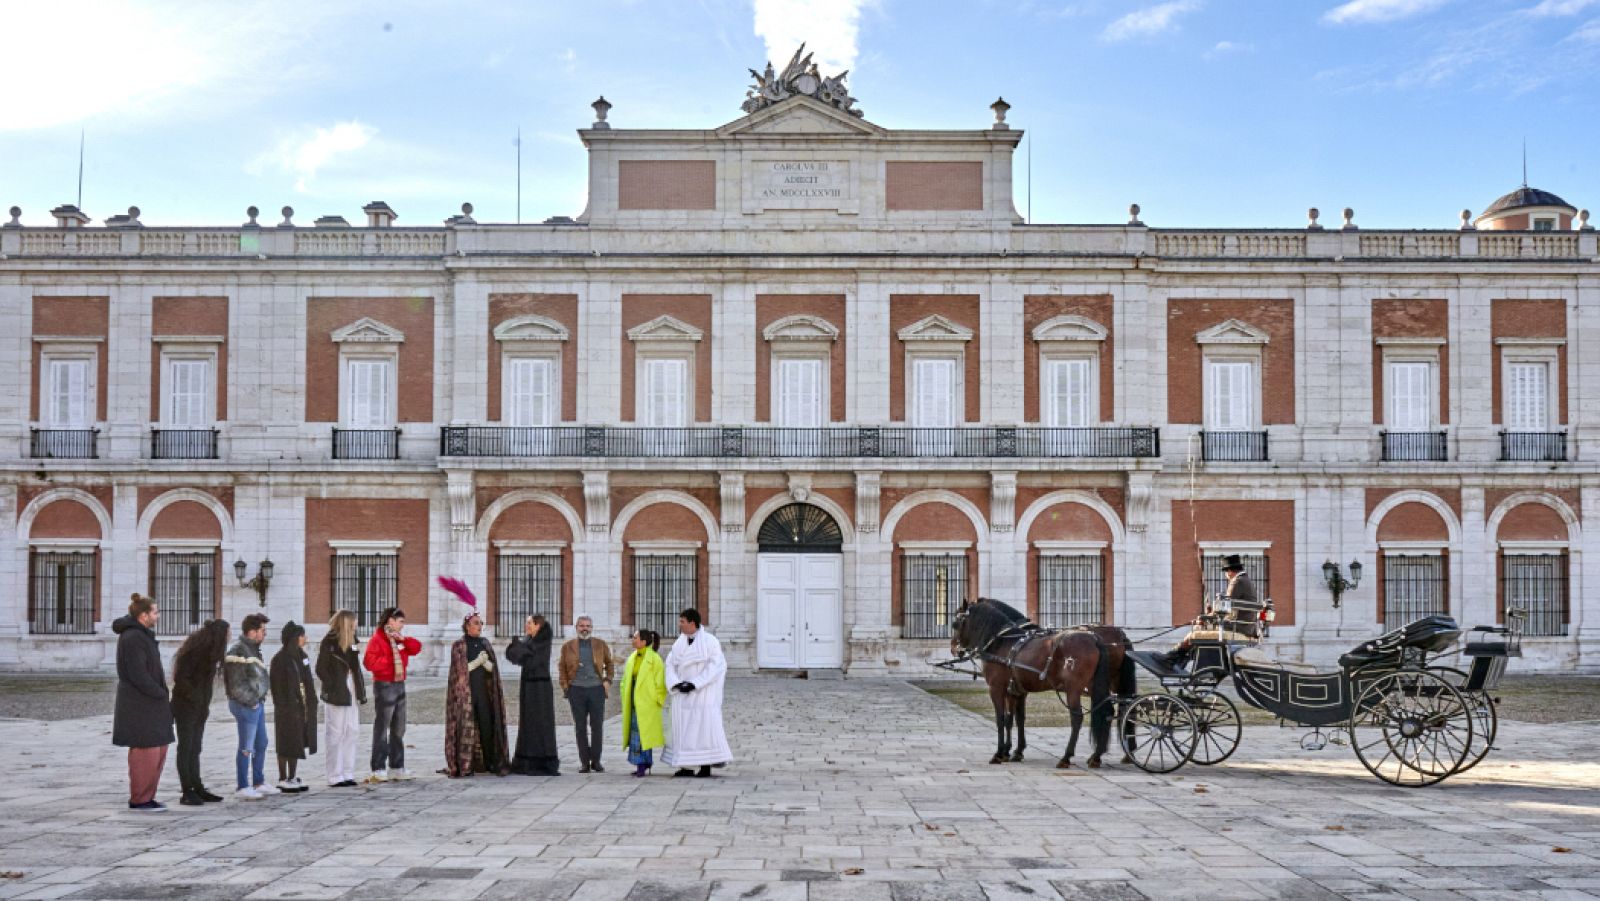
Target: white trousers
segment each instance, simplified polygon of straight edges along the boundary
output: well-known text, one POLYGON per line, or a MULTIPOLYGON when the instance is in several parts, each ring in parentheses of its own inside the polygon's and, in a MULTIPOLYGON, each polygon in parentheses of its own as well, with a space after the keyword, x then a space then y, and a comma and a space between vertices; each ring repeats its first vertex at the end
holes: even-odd
POLYGON ((324 727, 325 762, 326 776, 329 785, 356 779, 355 768, 360 726, 359 706, 335 706, 324 703, 322 707, 324 727))

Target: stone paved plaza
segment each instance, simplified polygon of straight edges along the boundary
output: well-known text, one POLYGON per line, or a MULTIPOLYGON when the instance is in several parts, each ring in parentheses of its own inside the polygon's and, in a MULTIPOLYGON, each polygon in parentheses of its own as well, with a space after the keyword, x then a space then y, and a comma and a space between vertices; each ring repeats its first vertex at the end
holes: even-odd
MULTIPOLYGON (((1033 730, 1027 763, 992 767, 993 731, 988 721, 899 681, 831 682, 750 676, 729 681, 728 726, 737 761, 716 780, 631 779, 619 752, 604 775, 450 781, 431 772, 441 763, 441 726, 414 726, 408 736, 417 782, 340 790, 321 789, 321 756, 303 770, 311 793, 193 809, 179 807, 171 758, 160 797, 173 806, 164 816, 126 812, 124 753, 109 746, 110 717, 0 723, 0 898, 321 898, 742 899, 746 901, 1051 901, 1058 898, 1548 898, 1600 896, 1600 723, 1503 726, 1499 752, 1472 773, 1427 790, 1394 789, 1369 777, 1345 746, 1302 753, 1295 730, 1248 726, 1241 752, 1223 766, 1157 777, 1117 764, 1099 771, 1052 769, 1064 736, 1060 730, 1033 730)), ((207 779, 225 788, 234 729, 225 717, 207 733, 207 779)), ((574 760, 570 730, 562 729, 564 756, 574 760)))

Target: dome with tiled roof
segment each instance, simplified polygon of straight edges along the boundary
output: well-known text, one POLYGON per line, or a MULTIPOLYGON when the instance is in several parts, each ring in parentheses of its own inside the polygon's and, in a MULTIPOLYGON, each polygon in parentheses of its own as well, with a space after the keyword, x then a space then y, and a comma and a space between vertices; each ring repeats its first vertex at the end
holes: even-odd
POLYGON ((1566 208, 1574 211, 1577 209, 1556 194, 1524 185, 1515 190, 1500 197, 1483 212, 1485 216, 1530 207, 1551 207, 1566 208))
POLYGON ((1494 201, 1474 222, 1475 227, 1496 230, 1565 230, 1571 227, 1573 217, 1577 212, 1576 207, 1554 193, 1524 185, 1494 201))

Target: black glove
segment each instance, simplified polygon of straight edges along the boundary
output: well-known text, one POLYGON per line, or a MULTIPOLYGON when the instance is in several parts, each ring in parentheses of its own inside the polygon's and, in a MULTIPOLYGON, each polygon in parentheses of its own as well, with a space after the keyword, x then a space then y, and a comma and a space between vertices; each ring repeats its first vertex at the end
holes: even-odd
POLYGON ((694 691, 696 687, 693 683, 687 681, 683 681, 674 686, 674 689, 678 691, 686 694, 694 691))

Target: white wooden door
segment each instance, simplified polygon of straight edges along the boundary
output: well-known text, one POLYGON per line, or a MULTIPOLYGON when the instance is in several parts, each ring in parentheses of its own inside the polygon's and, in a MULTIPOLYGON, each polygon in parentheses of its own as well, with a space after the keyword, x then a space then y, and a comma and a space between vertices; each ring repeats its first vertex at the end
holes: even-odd
POLYGON ((801 601, 800 620, 802 628, 801 666, 808 668, 842 668, 843 656, 842 617, 842 570, 843 556, 839 554, 801 554, 801 601))
POLYGON ((841 668, 843 661, 842 608, 843 556, 834 553, 814 554, 767 553, 758 555, 757 666, 764 668, 841 668))
POLYGON ((758 599, 757 620, 758 632, 757 665, 762 668, 794 668, 800 665, 797 652, 799 633, 796 617, 800 604, 800 585, 802 554, 759 554, 758 559, 758 599))

